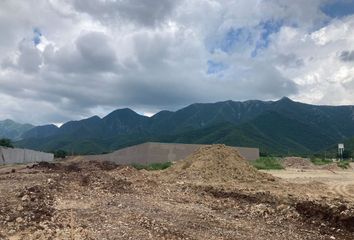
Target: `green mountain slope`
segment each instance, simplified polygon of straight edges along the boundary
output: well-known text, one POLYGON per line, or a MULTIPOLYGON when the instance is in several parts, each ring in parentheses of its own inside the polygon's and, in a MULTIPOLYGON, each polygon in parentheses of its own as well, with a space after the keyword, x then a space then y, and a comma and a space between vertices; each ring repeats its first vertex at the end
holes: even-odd
POLYGON ((256 100, 243 102, 228 101, 215 103, 199 104, 193 104, 175 112, 162 111, 151 117, 142 116, 129 109, 119 109, 102 118, 96 116, 78 121, 71 121, 58 128, 54 126, 35 127, 25 134, 25 139, 16 143, 17 146, 34 148, 40 150, 47 150, 63 149, 80 153, 97 153, 111 151, 125 146, 148 141, 161 141, 195 143, 223 143, 231 145, 260 147, 264 151, 276 153, 304 153, 315 152, 354 136, 354 106, 342 106, 336 107, 310 105, 292 101, 286 97, 278 101, 269 101, 265 102, 256 100))
POLYGON ((34 126, 29 124, 21 124, 8 119, 6 120, 0 121, 0 138, 8 138, 14 140, 18 140, 22 139, 22 135, 26 132, 33 128, 34 128, 34 126))
POLYGON ((234 146, 259 147, 263 152, 282 153, 308 153, 320 150, 322 146, 326 146, 334 141, 331 137, 318 132, 311 126, 286 117, 274 112, 266 112, 249 122, 241 125, 236 125, 228 123, 224 124, 221 124, 203 129, 192 131, 175 136, 162 138, 162 140, 170 142, 201 143, 223 143, 234 146))

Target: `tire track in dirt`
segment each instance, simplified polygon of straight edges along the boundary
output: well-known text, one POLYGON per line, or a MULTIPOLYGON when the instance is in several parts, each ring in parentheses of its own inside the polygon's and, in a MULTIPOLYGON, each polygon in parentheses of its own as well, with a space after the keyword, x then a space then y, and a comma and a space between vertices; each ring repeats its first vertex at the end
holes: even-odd
POLYGON ((332 186, 331 185, 330 190, 334 192, 334 193, 351 200, 354 200, 354 184, 336 184, 332 186))

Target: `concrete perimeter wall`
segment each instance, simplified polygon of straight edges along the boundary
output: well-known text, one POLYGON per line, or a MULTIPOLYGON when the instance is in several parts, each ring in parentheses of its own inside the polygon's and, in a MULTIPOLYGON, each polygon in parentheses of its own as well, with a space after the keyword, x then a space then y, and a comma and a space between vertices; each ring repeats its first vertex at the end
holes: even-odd
MULTIPOLYGON (((119 164, 129 164, 136 163, 140 164, 159 163, 177 161, 183 159, 192 153, 199 148, 206 145, 192 144, 159 143, 149 142, 142 144, 133 146, 122 149, 109 154, 98 155, 94 155, 84 156, 89 160, 97 160, 110 161, 115 162, 119 164)), ((259 148, 233 147, 238 150, 241 155, 247 160, 251 161, 259 158, 259 148)))
POLYGON ((0 164, 6 164, 25 163, 38 162, 45 161, 49 162, 54 160, 54 155, 50 153, 48 153, 36 151, 25 149, 14 148, 10 148, 0 147, 0 164))

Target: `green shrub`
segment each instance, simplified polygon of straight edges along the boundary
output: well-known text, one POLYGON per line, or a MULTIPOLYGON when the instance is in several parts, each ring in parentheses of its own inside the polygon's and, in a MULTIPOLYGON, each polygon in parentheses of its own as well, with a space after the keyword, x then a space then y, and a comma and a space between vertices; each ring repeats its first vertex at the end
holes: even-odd
POLYGON ((350 165, 349 166, 350 161, 341 161, 337 163, 337 166, 343 169, 348 169, 350 165))
POLYGON ((268 152, 262 151, 260 153, 260 157, 270 157, 271 156, 268 152))
POLYGON ((4 139, 0 139, 0 146, 11 148, 15 148, 14 147, 11 140, 10 139, 2 138, 4 139))
POLYGON ((166 162, 164 163, 153 163, 145 165, 143 164, 132 164, 133 167, 139 170, 144 169, 149 171, 162 170, 169 168, 172 164, 171 162, 166 162))
MULTIPOLYGON (((351 159, 353 154, 352 155, 352 151, 346 149, 346 150, 343 151, 343 153, 342 158, 345 159, 351 159)), ((340 157, 339 155, 338 159, 340 157)))
POLYGON ((252 165, 256 168, 262 170, 273 170, 271 169, 279 170, 284 169, 280 162, 278 158, 272 157, 260 157, 260 158, 256 160, 251 162, 252 165))
POLYGON ((324 165, 332 163, 332 160, 320 158, 311 158, 311 162, 315 165, 324 165))
POLYGON ((63 150, 57 150, 52 153, 54 153, 54 157, 57 158, 67 158, 65 157, 69 154, 65 151, 63 150))

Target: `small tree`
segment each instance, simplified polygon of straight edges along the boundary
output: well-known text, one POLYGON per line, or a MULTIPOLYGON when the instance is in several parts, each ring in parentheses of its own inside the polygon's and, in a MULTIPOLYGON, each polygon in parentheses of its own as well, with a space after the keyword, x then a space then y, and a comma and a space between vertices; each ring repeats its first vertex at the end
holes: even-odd
POLYGON ((10 139, 2 138, 4 139, 0 139, 0 146, 11 148, 15 148, 14 147, 11 140, 10 139))
POLYGON ((260 157, 267 157, 271 155, 269 153, 265 151, 262 151, 259 153, 260 157))
POLYGON ((65 158, 67 156, 67 152, 63 150, 58 150, 54 151, 54 157, 57 158, 65 158))
POLYGON ((348 159, 352 158, 352 151, 348 150, 344 150, 343 153, 343 159, 348 159))
POLYGON ((348 159, 352 158, 352 151, 348 150, 344 150, 342 156, 338 153, 337 154, 337 158, 341 158, 342 157, 344 159, 348 159))

